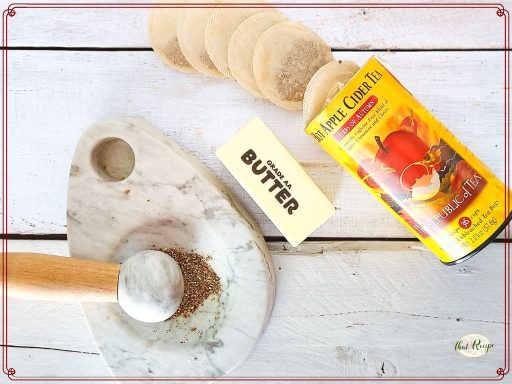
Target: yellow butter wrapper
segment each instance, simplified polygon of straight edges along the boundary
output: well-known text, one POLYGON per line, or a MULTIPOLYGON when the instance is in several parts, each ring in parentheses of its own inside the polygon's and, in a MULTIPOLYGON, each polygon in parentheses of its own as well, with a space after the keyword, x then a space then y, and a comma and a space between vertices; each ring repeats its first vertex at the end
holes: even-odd
POLYGON ((334 212, 334 207, 284 146, 260 119, 254 118, 248 124, 238 131, 234 137, 218 149, 216 154, 229 171, 270 219, 293 247, 298 245, 331 216, 334 212))
POLYGON ((425 108, 414 97, 377 58, 372 57, 307 127, 306 131, 316 142, 364 185, 393 215, 446 264, 453 264, 468 258, 481 250, 502 231, 510 219, 510 210, 507 205, 510 193, 503 183, 425 108))

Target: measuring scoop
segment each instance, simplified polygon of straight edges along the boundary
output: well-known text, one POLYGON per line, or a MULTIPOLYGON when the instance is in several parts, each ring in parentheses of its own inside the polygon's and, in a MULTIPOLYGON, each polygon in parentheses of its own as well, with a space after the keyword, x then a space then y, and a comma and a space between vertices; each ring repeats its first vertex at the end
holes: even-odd
POLYGON ((9 296, 39 300, 119 303, 121 307, 128 315, 137 320, 150 323, 164 321, 173 315, 179 307, 184 291, 183 277, 178 263, 166 253, 152 250, 137 253, 127 258, 122 264, 76 258, 34 253, 7 253, 7 291, 9 296))

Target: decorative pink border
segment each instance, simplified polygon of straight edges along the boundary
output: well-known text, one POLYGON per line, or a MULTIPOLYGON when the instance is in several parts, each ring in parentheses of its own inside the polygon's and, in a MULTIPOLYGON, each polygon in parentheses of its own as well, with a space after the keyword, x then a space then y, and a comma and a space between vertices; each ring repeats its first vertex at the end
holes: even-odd
MULTIPOLYGON (((496 369, 496 376, 484 377, 222 377, 218 378, 198 377, 16 377, 16 370, 8 365, 8 355, 7 338, 8 334, 7 319, 8 308, 7 289, 7 250, 8 216, 7 212, 8 182, 8 169, 7 165, 8 143, 7 77, 8 49, 7 32, 8 18, 16 16, 16 8, 76 8, 80 9, 119 8, 210 8, 214 7, 233 8, 273 7, 286 8, 350 8, 354 9, 377 8, 457 9, 481 8, 496 9, 497 17, 504 17, 504 101, 505 151, 504 155, 505 167, 505 185, 509 188, 510 178, 508 165, 510 160, 510 123, 509 119, 510 97, 510 71, 509 64, 510 54, 509 13, 502 4, 496 3, 366 3, 353 4, 340 3, 258 3, 250 3, 217 5, 209 3, 63 3, 12 3, 3 11, 2 28, 2 185, 2 209, 3 213, 2 228, 2 263, 3 267, 2 302, 2 370, 9 380, 18 381, 166 381, 314 381, 500 381, 510 372, 510 266, 509 262, 510 242, 510 229, 508 225, 505 230, 504 255, 505 272, 504 277, 505 290, 504 305, 504 341, 505 351, 504 368, 496 369)), ((505 191, 505 212, 508 212, 510 195, 505 191)))

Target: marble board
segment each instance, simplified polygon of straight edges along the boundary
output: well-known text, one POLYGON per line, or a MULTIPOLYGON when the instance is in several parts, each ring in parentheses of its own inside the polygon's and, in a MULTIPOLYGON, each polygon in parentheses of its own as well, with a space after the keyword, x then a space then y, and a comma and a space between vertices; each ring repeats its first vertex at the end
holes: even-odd
POLYGON ((86 130, 78 143, 70 171, 67 208, 68 238, 70 255, 83 258, 121 262, 134 253, 144 250, 175 247, 210 256, 210 264, 220 278, 222 291, 218 299, 210 298, 189 318, 180 317, 152 324, 138 322, 125 314, 117 304, 83 303, 83 309, 102 356, 114 377, 217 377, 227 374, 246 358, 263 332, 271 312, 275 290, 274 272, 269 251, 258 228, 237 201, 232 198, 226 187, 195 158, 184 151, 140 117, 99 122, 86 130))

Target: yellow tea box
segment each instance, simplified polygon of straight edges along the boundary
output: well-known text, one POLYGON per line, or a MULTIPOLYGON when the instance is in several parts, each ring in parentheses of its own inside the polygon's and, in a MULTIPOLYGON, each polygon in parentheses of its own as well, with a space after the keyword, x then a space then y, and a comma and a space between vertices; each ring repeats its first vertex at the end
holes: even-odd
POLYGON ((507 204, 510 192, 500 180, 447 130, 440 122, 415 99, 377 58, 373 57, 366 63, 307 127, 306 132, 354 176, 405 226, 413 233, 445 263, 452 264, 466 259, 478 252, 502 231, 510 219, 510 210, 507 204))

